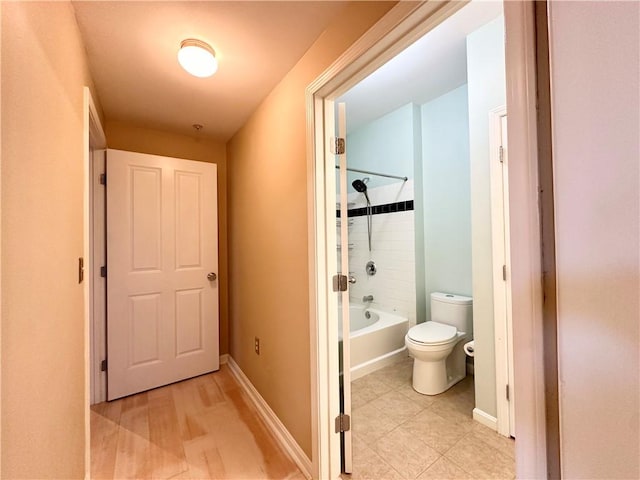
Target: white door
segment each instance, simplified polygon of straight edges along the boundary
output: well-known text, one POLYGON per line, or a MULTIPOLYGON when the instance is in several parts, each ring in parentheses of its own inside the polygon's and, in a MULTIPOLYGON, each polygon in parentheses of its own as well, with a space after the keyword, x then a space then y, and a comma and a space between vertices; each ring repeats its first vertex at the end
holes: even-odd
POLYGON ((110 400, 213 371, 219 369, 218 308, 218 283, 215 277, 218 265, 217 224, 217 170, 214 164, 114 150, 107 150, 107 306, 108 396, 110 400))
MULTIPOLYGON (((342 385, 341 412, 344 418, 351 418, 351 379, 350 370, 351 366, 350 357, 350 329, 349 306, 349 288, 339 293, 342 323, 342 356, 341 360, 342 368, 342 385)), ((340 240, 339 271, 350 279, 349 274, 348 243, 348 213, 347 190, 347 160, 346 151, 337 155, 339 170, 339 184, 338 189, 340 200, 340 240)), ((348 428, 343 433, 343 464, 345 473, 352 473, 352 430, 348 428)), ((346 107, 344 103, 338 103, 337 137, 346 139, 346 107)))

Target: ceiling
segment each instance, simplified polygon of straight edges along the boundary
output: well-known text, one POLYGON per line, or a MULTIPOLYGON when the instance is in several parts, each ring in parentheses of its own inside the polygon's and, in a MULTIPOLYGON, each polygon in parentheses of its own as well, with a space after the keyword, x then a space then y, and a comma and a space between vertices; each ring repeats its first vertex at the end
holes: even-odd
POLYGON ((366 78, 337 100, 347 104, 347 129, 351 131, 410 102, 421 105, 449 91, 466 83, 467 72, 466 65, 466 36, 502 13, 502 1, 474 0, 414 43, 366 78))
POLYGON ((132 123, 138 126, 194 135, 193 124, 202 124, 205 128, 198 134, 223 142, 229 139, 245 122, 258 105, 303 55, 347 2, 337 1, 181 1, 177 2, 155 1, 77 1, 72 2, 88 56, 90 69, 106 120, 132 123), (187 38, 196 38, 207 42, 215 49, 219 64, 218 72, 212 77, 202 79, 190 76, 177 63, 177 53, 180 42, 187 38))

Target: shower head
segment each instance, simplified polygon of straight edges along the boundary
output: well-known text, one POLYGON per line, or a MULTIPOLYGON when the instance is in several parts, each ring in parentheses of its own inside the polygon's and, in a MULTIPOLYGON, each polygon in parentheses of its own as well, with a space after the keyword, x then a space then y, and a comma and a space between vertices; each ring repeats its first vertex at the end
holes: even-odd
POLYGON ((368 206, 370 203, 367 191, 367 186, 365 182, 365 179, 357 179, 352 182, 352 185, 355 190, 360 193, 364 193, 368 206))
POLYGON ((352 183, 353 188, 357 191, 361 193, 363 193, 367 191, 367 186, 364 182, 364 181, 360 179, 355 179, 352 183))

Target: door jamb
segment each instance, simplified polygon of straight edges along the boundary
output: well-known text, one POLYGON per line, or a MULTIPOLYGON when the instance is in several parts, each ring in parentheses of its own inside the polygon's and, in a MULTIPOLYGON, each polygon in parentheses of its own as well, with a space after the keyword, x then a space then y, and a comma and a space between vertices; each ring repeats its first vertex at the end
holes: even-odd
POLYGON ((539 2, 526 0, 526 2, 504 2, 506 36, 505 49, 507 68, 508 145, 511 160, 509 171, 510 233, 511 260, 512 311, 517 313, 513 318, 513 341, 516 406, 514 419, 518 429, 516 445, 516 477, 521 478, 554 478, 558 473, 554 465, 559 465, 559 451, 554 452, 547 449, 548 444, 559 444, 559 430, 551 428, 547 421, 547 401, 557 395, 558 384, 545 368, 545 342, 550 333, 544 330, 544 309, 542 257, 541 206, 539 202, 540 166, 544 161, 539 154, 540 138, 537 125, 538 103, 545 100, 539 96, 539 77, 541 70, 548 69, 548 59, 538 58, 538 28, 548 22, 536 12, 539 2))
MULTIPOLYGON (((518 311, 517 328, 514 332, 514 366, 518 382, 515 386, 518 403, 515 413, 520 435, 516 444, 516 475, 525 478, 547 478, 547 465, 545 411, 545 388, 542 317, 542 289, 540 219, 538 207, 538 169, 536 115, 536 39, 534 1, 528 0, 521 2, 505 2, 505 46, 507 78, 507 104, 510 111, 508 136, 512 159, 518 158, 517 166, 509 170, 511 219, 517 219, 510 228, 511 257, 519 260, 512 264, 511 278, 514 289, 513 310, 518 311)), ((336 312, 330 308, 330 292, 328 274, 331 270, 328 238, 327 208, 331 208, 326 190, 325 178, 335 173, 325 161, 326 150, 323 100, 337 97, 464 5, 464 2, 425 2, 418 4, 401 2, 391 10, 306 89, 307 132, 310 293, 310 327, 312 422, 312 453, 314 478, 336 478, 339 474, 339 446, 332 428, 332 419, 337 413, 336 378, 338 369, 333 334, 337 327, 336 312)))
POLYGON ((101 276, 100 267, 106 265, 106 185, 100 185, 100 176, 106 172, 106 149, 96 149, 92 147, 90 151, 91 156, 90 161, 90 227, 91 231, 89 264, 93 275, 90 296, 91 318, 90 322, 91 388, 91 404, 101 403, 107 399, 106 393, 107 383, 106 372, 101 369, 101 361, 106 358, 106 277, 101 276), (97 228, 100 223, 102 228, 97 228))
POLYGON ((106 139, 99 115, 89 87, 85 86, 83 90, 83 184, 83 255, 86 267, 83 291, 84 303, 84 347, 85 369, 84 407, 85 441, 85 478, 90 478, 90 405, 92 396, 91 385, 92 366, 91 355, 91 323, 93 318, 92 309, 93 268, 91 264, 91 247, 93 239, 92 232, 92 213, 90 209, 91 181, 91 164, 92 160, 91 149, 106 148, 106 139))
POLYGON ((508 115, 504 105, 489 112, 491 207, 494 310, 496 385, 496 425, 498 433, 505 436, 510 436, 512 429, 509 413, 510 403, 514 402, 513 382, 512 333, 511 288, 510 273, 511 269, 509 239, 508 180, 503 183, 504 175, 503 167, 508 169, 508 152, 503 149, 504 157, 499 156, 503 136, 501 118, 508 115), (509 388, 508 394, 505 388, 509 388))

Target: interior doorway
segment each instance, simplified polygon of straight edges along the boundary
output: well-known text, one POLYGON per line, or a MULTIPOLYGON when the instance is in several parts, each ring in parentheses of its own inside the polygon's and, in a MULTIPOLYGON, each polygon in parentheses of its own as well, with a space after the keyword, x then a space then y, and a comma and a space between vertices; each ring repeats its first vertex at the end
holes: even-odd
MULTIPOLYGON (((318 235, 322 236, 321 245, 327 245, 327 261, 324 268, 319 268, 316 277, 319 284, 323 285, 317 292, 320 311, 328 316, 328 323, 323 325, 322 316, 318 316, 317 340, 318 344, 319 370, 338 373, 338 367, 332 364, 333 352, 337 353, 337 347, 331 345, 332 339, 337 338, 336 328, 331 325, 332 311, 336 311, 337 304, 331 297, 331 284, 325 283, 336 263, 330 247, 336 241, 335 226, 335 216, 330 215, 331 205, 335 200, 335 183, 326 172, 332 172, 335 165, 334 159, 327 152, 325 139, 334 135, 332 103, 325 100, 338 98, 356 83, 426 32, 432 29, 462 6, 447 4, 441 8, 422 5, 423 11, 417 14, 420 8, 415 8, 413 22, 404 22, 389 17, 389 22, 397 28, 392 35, 387 36, 381 31, 370 34, 370 45, 376 45, 375 49, 370 47, 371 52, 361 46, 344 55, 344 62, 339 62, 330 74, 326 74, 309 88, 309 106, 315 114, 309 118, 314 118, 316 137, 315 163, 316 169, 317 191, 322 188, 317 204, 324 208, 317 210, 317 218, 322 219, 324 225, 316 226, 318 235), (359 61, 360 74, 347 80, 340 78, 341 71, 350 68, 359 61), (406 32, 404 37, 397 32, 404 27, 406 32), (369 53, 367 60, 362 59, 369 53), (322 359, 326 357, 326 365, 322 359)), ((319 434, 317 448, 320 458, 317 467, 320 477, 324 468, 334 478, 340 463, 336 458, 335 442, 331 433, 322 430, 322 405, 329 406, 331 416, 337 411, 336 402, 332 399, 337 392, 337 378, 333 382, 329 377, 329 383, 318 384, 319 401, 317 410, 319 434)), ((543 445, 535 437, 523 443, 523 451, 528 449, 536 460, 523 468, 530 467, 534 462, 536 467, 540 466, 540 457, 544 455, 543 445)), ((524 204, 516 205, 529 221, 536 220, 535 208, 536 198, 534 193, 524 204)), ((514 16, 514 7, 507 19, 507 32, 510 24, 512 29, 524 17, 531 21, 529 7, 525 5, 523 10, 519 10, 520 19, 514 16)), ((525 115, 534 107, 520 99, 513 116, 525 115)), ((514 43, 520 41, 531 48, 530 27, 522 30, 522 38, 517 38, 514 34, 514 43)), ((524 272, 530 275, 537 267, 530 264, 515 267, 517 277, 524 272)), ((539 402, 527 405, 526 400, 521 411, 528 413, 534 408, 544 408, 539 402)), ((520 143, 515 149, 527 154, 527 143, 520 143)), ((517 58, 508 52, 507 56, 511 58, 512 68, 517 67, 517 58)), ((518 134, 522 137, 533 134, 524 127, 518 134)), ((515 246, 516 251, 531 248, 530 244, 515 246)), ((527 417, 528 426, 536 422, 536 418, 527 417)), ((536 301, 540 297, 522 299, 522 302, 536 301)), ((522 127, 523 123, 517 118, 514 124, 522 127)), ((534 192, 530 183, 527 187, 530 193, 534 192)), ((538 318, 527 318, 532 322, 538 318)), ((526 64, 526 58, 519 60, 526 64)), ((531 161, 531 157, 523 156, 531 161)), ((527 433, 522 433, 525 439, 527 433)), ((539 294, 534 291, 531 295, 539 294)), ((388 31, 394 30, 390 26, 388 31)))
MULTIPOLYGON (((507 100, 504 73, 504 25, 501 2, 470 2, 338 98, 338 126, 344 123, 339 114, 347 110, 346 133, 339 127, 337 136, 345 138, 345 151, 338 158, 347 157, 348 180, 340 183, 340 193, 347 189, 347 211, 341 210, 339 224, 348 234, 340 240, 339 255, 348 259, 341 269, 351 277, 347 301, 342 293, 341 306, 343 330, 345 323, 345 303, 350 303, 353 329, 342 332, 342 416, 352 408, 351 424, 358 458, 353 458, 355 472, 375 458, 380 465, 409 478, 429 469, 429 460, 441 467, 461 453, 453 444, 463 440, 472 448, 488 448, 501 469, 480 471, 478 464, 464 464, 469 474, 492 477, 513 475, 513 442, 498 442, 490 432, 476 428, 472 440, 467 436, 476 421, 494 431, 502 431, 498 423, 498 402, 513 402, 513 394, 507 399, 505 391, 509 384, 499 374, 507 367, 498 356, 506 339, 497 318, 505 318, 508 283, 503 282, 505 224, 500 232, 492 230, 493 183, 485 172, 493 169, 493 155, 484 152, 492 137, 490 111, 507 100), (407 358, 395 379, 390 362, 404 363, 397 349, 404 347, 405 334, 415 342, 441 342, 418 333, 429 327, 455 324, 455 319, 432 312, 441 297, 461 300, 458 309, 474 313, 457 326, 459 335, 440 371, 446 379, 436 388, 429 379, 436 370, 410 371, 413 363, 422 364, 424 352, 415 361, 407 358), (412 438, 415 446, 434 453, 411 461, 399 460, 403 435, 412 438), (386 350, 365 357, 357 348, 365 336, 369 351, 385 342, 386 350), (353 397, 349 395, 348 373, 355 379, 366 369, 367 377, 353 381, 353 397), (503 283, 495 286, 495 269, 490 260, 492 253, 503 283), (365 460, 360 452, 367 447, 371 449, 365 460), (455 383, 465 379, 464 388, 455 383), (414 392, 428 393, 424 398, 414 392), (351 373, 346 369, 351 359, 351 373), (453 439, 441 442, 446 435, 453 439)), ((344 471, 350 473, 349 432, 344 432, 344 471)))
POLYGON ((89 179, 90 222, 89 286, 90 404, 96 404, 219 369, 218 317, 217 170, 216 164, 90 147, 89 179), (111 177, 111 186, 107 194, 106 177, 111 177), (111 268, 106 268, 109 255, 111 268), (146 273, 153 279, 142 278, 146 273), (108 280, 113 287, 107 290, 108 280))
POLYGON ((96 396, 106 391, 106 378, 100 375, 100 368, 96 353, 96 342, 99 344, 94 323, 95 308, 102 312, 100 301, 106 298, 100 294, 102 287, 95 279, 100 277, 99 268, 96 264, 94 257, 98 250, 94 243, 95 238, 94 223, 94 208, 103 211, 96 205, 100 203, 94 197, 94 184, 96 172, 93 163, 103 158, 102 153, 106 147, 106 138, 97 109, 89 88, 83 87, 83 108, 84 112, 83 127, 84 172, 83 205, 83 258, 87 259, 83 294, 84 298, 84 334, 85 366, 84 418, 85 432, 85 477, 90 478, 91 457, 90 452, 91 439, 90 424, 90 405, 96 401, 96 396))
MULTIPOLYGON (((204 367, 188 372, 187 377, 215 370, 219 367, 218 340, 217 224, 216 165, 199 162, 132 153, 136 158, 135 164, 149 176, 160 179, 158 173, 168 162, 173 169, 171 175, 165 172, 164 178, 173 182, 172 188, 164 188, 165 193, 173 195, 172 209, 166 208, 153 218, 177 225, 177 230, 166 242, 167 232, 161 231, 166 241, 155 244, 156 249, 147 249, 140 255, 148 257, 149 251, 155 251, 167 267, 173 266, 177 275, 185 276, 175 295, 175 305, 168 310, 189 318, 182 328, 175 328, 174 346, 181 361, 193 366, 195 360, 205 349, 210 357, 204 367), (156 165, 143 165, 149 158, 165 163, 156 165), (213 322, 204 322, 205 317, 213 322)), ((85 430, 87 445, 90 445, 90 405, 107 400, 107 242, 107 205, 106 182, 107 150, 106 137, 89 88, 84 87, 85 126, 84 227, 84 244, 85 348, 87 363, 85 382, 86 415, 85 430)), ((135 198, 137 204, 144 204, 144 200, 162 200, 166 207, 168 198, 161 198, 148 189, 135 198)), ((161 384, 176 380, 185 370, 183 366, 172 370, 173 377, 161 384)), ((154 221, 143 211, 142 227, 153 227, 154 221)), ((150 335, 165 342, 172 335, 150 335)), ((136 229, 146 240, 150 232, 136 229)), ((136 208, 132 207, 120 215, 124 218, 136 208)), ((124 198, 129 195, 126 190, 118 195, 124 198)), ((89 465, 89 447, 85 457, 89 465)), ((164 367, 162 375, 169 375, 164 367)), ((143 343, 148 346, 148 341, 143 338, 143 343)), ((136 329, 124 328, 135 333, 136 329)), ((142 389, 152 388, 145 384, 142 389)))

